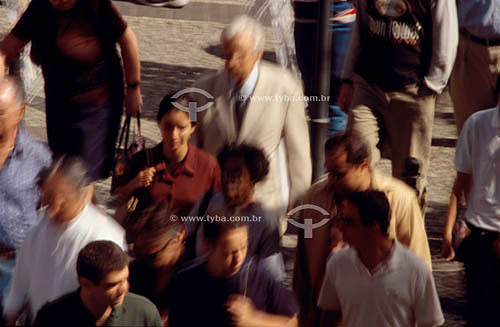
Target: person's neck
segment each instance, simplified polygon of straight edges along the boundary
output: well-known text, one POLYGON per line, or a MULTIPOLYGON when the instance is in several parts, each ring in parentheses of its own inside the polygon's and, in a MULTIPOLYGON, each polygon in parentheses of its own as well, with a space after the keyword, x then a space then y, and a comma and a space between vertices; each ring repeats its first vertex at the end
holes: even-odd
POLYGON ((82 288, 80 291, 80 298, 82 302, 85 307, 91 314, 96 320, 96 326, 103 326, 109 318, 112 312, 112 307, 110 306, 103 307, 98 305, 91 297, 89 293, 82 288))
POLYGON ((188 151, 188 146, 187 144, 177 150, 173 151, 169 148, 168 147, 164 141, 163 146, 163 153, 169 162, 174 163, 178 163, 183 161, 187 155, 188 151))
POLYGON ((65 225, 66 227, 68 223, 72 221, 80 215, 83 211, 84 210, 87 203, 86 201, 82 200, 82 201, 76 204, 74 210, 72 210, 66 213, 62 216, 59 216, 59 219, 56 220, 58 226, 64 228, 65 225))
POLYGON ((370 168, 365 168, 367 169, 364 169, 360 177, 360 182, 358 191, 363 192, 363 191, 367 191, 371 186, 371 184, 372 172, 370 168))
POLYGON ((391 252, 394 245, 393 240, 388 237, 384 236, 379 236, 372 240, 368 240, 362 245, 357 247, 360 259, 369 271, 371 272, 382 262, 387 259, 391 252))

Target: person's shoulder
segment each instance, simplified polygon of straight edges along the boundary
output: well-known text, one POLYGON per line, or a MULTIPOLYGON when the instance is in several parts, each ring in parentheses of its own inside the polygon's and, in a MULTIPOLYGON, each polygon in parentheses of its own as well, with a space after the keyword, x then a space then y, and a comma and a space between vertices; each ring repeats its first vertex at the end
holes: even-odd
POLYGON ((497 113, 498 109, 498 107, 494 107, 496 108, 492 108, 478 111, 472 114, 466 121, 464 125, 464 128, 475 128, 482 127, 484 123, 485 124, 490 124, 490 123, 494 118, 497 113))
POLYGON ((144 311, 150 313, 154 313, 156 312, 156 308, 154 304, 147 298, 141 295, 130 292, 128 292, 125 298, 124 303, 127 307, 130 307, 137 311, 144 311))
POLYGON ((196 156, 198 165, 203 166, 210 168, 214 168, 218 166, 217 159, 213 155, 202 149, 191 143, 190 142, 189 146, 194 152, 196 156))
MULTIPOLYGON (((326 263, 325 273, 328 274, 335 273, 339 271, 339 269, 342 271, 351 269, 355 263, 355 259, 357 255, 356 251, 354 247, 346 247, 330 255, 326 263)), ((349 275, 344 273, 343 275, 349 275)))
POLYGON ((396 240, 394 240, 396 248, 396 254, 398 258, 397 265, 398 267, 403 268, 403 267, 408 271, 413 274, 420 275, 420 276, 425 275, 432 275, 431 271, 428 264, 421 258, 419 257, 406 247, 400 243, 396 240))
POLYGON ((383 192, 387 195, 389 202, 394 201, 401 199, 410 199, 410 201, 415 201, 418 203, 415 190, 399 179, 393 177, 385 174, 373 168, 372 173, 372 185, 375 190, 383 192))
MULTIPOLYGON (((91 225, 94 226, 96 232, 105 234, 112 238, 115 236, 119 238, 124 237, 125 232, 122 226, 115 220, 105 212, 101 209, 94 205, 89 203, 84 210, 86 210, 85 215, 86 218, 91 221, 91 225)), ((117 239, 113 241, 118 241, 117 239)))
POLYGON ((52 155, 50 150, 48 146, 45 142, 40 141, 36 139, 27 132, 24 128, 19 128, 19 138, 23 152, 26 151, 30 159, 35 161, 41 165, 41 166, 45 166, 50 164, 52 155))
POLYGON ((212 71, 204 74, 199 77, 196 81, 194 85, 195 88, 202 88, 203 90, 215 88, 216 86, 215 82, 222 78, 224 78, 224 70, 219 70, 217 71, 212 71))
POLYGON ((301 83, 296 76, 293 75, 293 73, 277 64, 272 63, 264 60, 261 60, 259 66, 260 71, 264 77, 276 80, 280 80, 280 85, 285 86, 289 86, 297 87, 301 86, 301 83))
POLYGON ((68 293, 60 297, 46 303, 42 307, 39 311, 37 315, 42 316, 51 317, 59 315, 62 313, 67 313, 76 309, 79 303, 79 291, 68 293))
POLYGON ((328 174, 324 174, 315 182, 311 185, 309 189, 306 193, 306 197, 309 196, 315 195, 315 194, 324 192, 328 184, 328 174))

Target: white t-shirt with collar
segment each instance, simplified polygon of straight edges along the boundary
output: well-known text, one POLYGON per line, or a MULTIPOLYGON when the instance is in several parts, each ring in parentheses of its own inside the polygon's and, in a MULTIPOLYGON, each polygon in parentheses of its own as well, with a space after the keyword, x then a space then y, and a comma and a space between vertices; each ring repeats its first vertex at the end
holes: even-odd
POLYGON ((466 213, 466 220, 477 227, 493 231, 500 231, 500 115, 500 109, 496 106, 495 108, 479 111, 470 116, 465 123, 456 146, 455 163, 455 169, 459 172, 472 174, 473 183, 471 189, 470 196, 466 213))
POLYGON ((427 264, 394 239, 394 246, 388 258, 376 268, 375 272, 371 274, 361 261, 357 251, 354 247, 341 250, 331 257, 327 264, 326 272, 318 301, 318 307, 325 311, 340 311, 342 315, 342 326, 349 327, 364 327, 369 326, 386 327, 435 326, 445 323, 432 274, 427 264))

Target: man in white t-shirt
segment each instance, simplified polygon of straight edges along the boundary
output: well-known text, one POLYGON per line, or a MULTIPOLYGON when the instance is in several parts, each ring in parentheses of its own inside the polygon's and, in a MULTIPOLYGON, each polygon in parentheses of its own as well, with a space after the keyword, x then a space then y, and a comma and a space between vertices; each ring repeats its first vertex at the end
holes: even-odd
POLYGON ((335 253, 328 261, 325 276, 318 301, 318 306, 323 312, 321 322, 322 327, 342 326, 349 327, 384 326, 399 327, 422 326, 438 326, 443 324, 444 320, 431 271, 426 263, 403 246, 396 240, 389 237, 387 232, 390 207, 384 192, 376 191, 365 191, 348 194, 342 202, 339 218, 344 240, 352 246, 335 253))
POLYGON ((464 262, 466 274, 468 306, 467 321, 470 326, 500 326, 500 317, 497 312, 500 304, 500 229, 500 106, 477 112, 470 116, 465 123, 456 146, 455 165, 457 177, 450 199, 449 207, 442 245, 442 254, 448 261, 456 257, 452 245, 452 232, 457 214, 458 200, 463 192, 467 195, 467 210, 465 216, 466 223, 471 232, 469 236, 465 238, 458 249, 461 258, 464 262))
POLYGON ((79 283, 75 267, 79 251, 89 243, 98 240, 105 240, 114 241, 126 251, 125 232, 119 224, 89 202, 89 180, 84 162, 78 158, 63 157, 56 160, 48 167, 42 170, 38 176, 38 181, 42 195, 41 199, 42 205, 46 207, 38 224, 31 228, 20 249, 13 275, 12 284, 4 304, 3 313, 7 326, 13 326, 24 309, 27 314, 27 325, 34 318, 38 310, 47 302, 52 301, 65 294, 78 289, 79 283))

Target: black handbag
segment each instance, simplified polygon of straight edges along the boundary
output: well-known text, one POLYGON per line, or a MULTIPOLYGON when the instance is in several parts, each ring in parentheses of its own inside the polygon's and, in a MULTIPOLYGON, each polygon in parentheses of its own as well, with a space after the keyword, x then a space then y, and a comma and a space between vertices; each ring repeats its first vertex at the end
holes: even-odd
POLYGON ((142 151, 145 147, 145 141, 141 134, 140 113, 137 113, 137 131, 133 129, 132 141, 129 145, 130 132, 130 128, 132 120, 131 116, 127 115, 119 135, 119 140, 115 152, 113 164, 111 188, 112 192, 117 187, 120 179, 123 175, 130 160, 135 153, 142 151))

